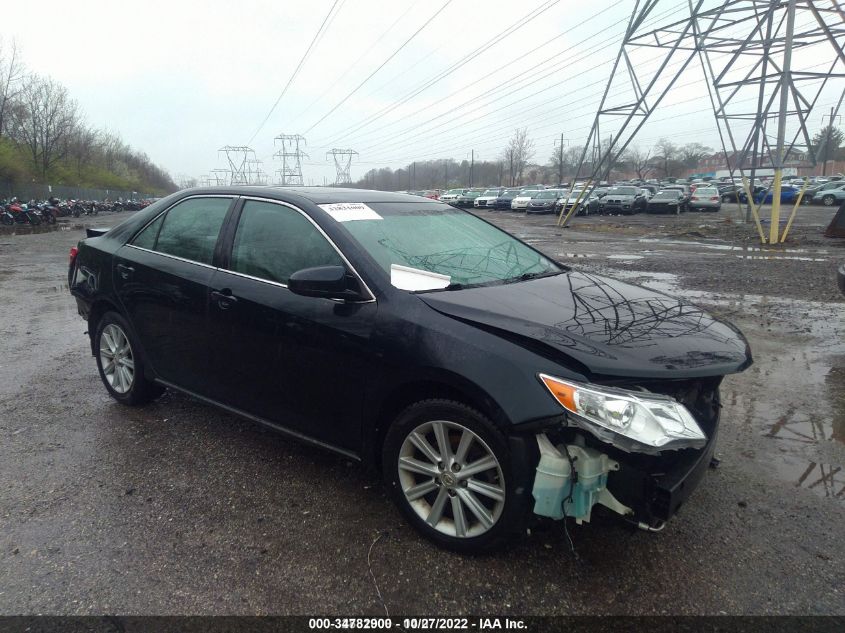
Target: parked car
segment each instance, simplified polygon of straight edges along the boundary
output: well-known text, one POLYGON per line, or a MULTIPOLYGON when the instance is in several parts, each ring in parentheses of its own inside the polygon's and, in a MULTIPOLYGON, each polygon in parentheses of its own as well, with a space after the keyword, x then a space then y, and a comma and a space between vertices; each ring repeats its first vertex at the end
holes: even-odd
POLYGON ((515 210, 526 209, 533 196, 537 194, 540 190, 535 190, 531 189, 527 190, 524 189, 520 191, 519 195, 514 198, 511 203, 511 209, 515 210))
POLYGON ((526 213, 533 214, 541 214, 554 213, 556 204, 561 195, 565 195, 561 191, 553 189, 546 189, 541 191, 537 191, 531 199, 526 207, 526 213))
MULTIPOLYGON (((769 187, 760 186, 755 188, 753 195, 755 203, 760 204, 771 204, 773 199, 773 189, 769 187)), ((781 203, 793 203, 796 199, 801 189, 788 186, 782 186, 780 198, 781 203)), ((743 203, 747 201, 747 195, 744 191, 740 193, 740 198, 743 203)))
POLYGON ((817 204, 822 204, 825 206, 834 206, 842 204, 845 200, 845 184, 840 184, 840 187, 825 190, 817 193, 813 196, 813 202, 817 204))
POLYGON ((88 229, 88 236, 70 251, 69 286, 86 325, 99 375, 108 394, 122 405, 141 406, 170 388, 380 471, 390 495, 415 529, 440 545, 463 551, 491 549, 522 533, 532 515, 588 522, 597 503, 644 529, 658 529, 684 505, 705 476, 715 447, 720 415, 719 385, 725 375, 742 371, 753 362, 748 344, 738 329, 687 302, 650 289, 564 266, 482 219, 439 202, 379 191, 327 188, 217 187, 179 191, 107 230, 88 229))
POLYGON ((838 285, 841 292, 845 295, 845 264, 843 264, 838 268, 837 275, 838 285))
POLYGON ((649 213, 667 213, 677 215, 686 210, 684 196, 683 192, 677 189, 666 189, 657 192, 647 203, 646 211, 649 213))
POLYGON ((821 182, 808 187, 804 194, 802 201, 805 204, 810 204, 816 196, 816 194, 833 189, 838 189, 843 186, 843 182, 835 181, 829 182, 821 182))
POLYGON ((486 189, 482 194, 476 197, 474 201, 473 206, 477 208, 495 208, 497 197, 505 190, 502 188, 486 189))
POLYGON ((626 215, 633 214, 645 210, 647 200, 639 188, 634 186, 618 186, 610 189, 606 195, 600 199, 599 206, 600 212, 605 214, 612 213, 618 213, 626 215))
POLYGON ((568 190, 562 192, 556 204, 557 213, 568 213, 574 204, 578 203, 577 215, 587 215, 596 213, 598 211, 599 199, 594 192, 585 195, 582 190, 574 189, 570 194, 568 190))
POLYGON ((475 198, 482 194, 485 191, 482 189, 467 189, 464 193, 458 196, 454 203, 457 207, 472 207, 474 203, 475 198))
POLYGON ((681 192, 682 196, 681 201, 682 209, 686 210, 688 206, 691 195, 690 191, 688 186, 683 185, 675 184, 671 184, 663 187, 663 191, 674 190, 681 192))
POLYGON ((515 198, 519 196, 521 189, 517 188, 510 188, 502 191, 502 192, 497 198, 495 202, 495 208, 498 210, 511 210, 511 204, 515 198))
POLYGON ((464 188, 458 188, 456 189, 451 189, 447 191, 440 196, 440 201, 445 202, 450 204, 456 201, 459 196, 468 190, 464 188))
POLYGON ((716 187, 700 186, 692 193, 688 206, 689 210, 694 211, 711 211, 718 212, 721 208, 721 197, 716 187))

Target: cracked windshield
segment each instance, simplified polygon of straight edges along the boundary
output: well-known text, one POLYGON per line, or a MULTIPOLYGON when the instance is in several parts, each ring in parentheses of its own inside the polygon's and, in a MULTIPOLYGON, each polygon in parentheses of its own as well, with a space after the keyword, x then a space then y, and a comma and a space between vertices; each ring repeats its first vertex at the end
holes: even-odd
POLYGON ((423 209, 416 204, 373 203, 369 205, 383 218, 379 220, 355 220, 342 224, 388 274, 394 264, 449 276, 452 284, 464 285, 493 283, 562 272, 560 266, 499 229, 463 211, 445 208, 423 209))

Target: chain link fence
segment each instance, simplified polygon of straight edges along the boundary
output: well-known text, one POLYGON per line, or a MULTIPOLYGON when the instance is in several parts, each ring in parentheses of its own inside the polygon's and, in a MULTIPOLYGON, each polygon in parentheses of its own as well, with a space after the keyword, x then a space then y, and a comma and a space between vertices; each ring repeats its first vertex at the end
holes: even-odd
POLYGON ((115 200, 119 198, 125 199, 139 199, 160 197, 156 194, 142 192, 114 189, 99 189, 76 187, 61 185, 34 184, 14 184, 7 182, 0 187, 0 198, 7 198, 16 197, 20 200, 27 201, 32 199, 45 200, 53 196, 63 200, 68 199, 94 200, 101 201, 106 199, 115 200))

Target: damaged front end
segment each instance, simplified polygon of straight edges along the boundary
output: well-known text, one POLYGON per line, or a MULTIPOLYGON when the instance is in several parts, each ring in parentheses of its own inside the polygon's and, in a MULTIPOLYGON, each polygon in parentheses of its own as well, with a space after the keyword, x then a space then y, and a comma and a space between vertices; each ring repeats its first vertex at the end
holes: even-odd
POLYGON ((711 461, 715 447, 720 408, 718 387, 722 377, 692 380, 657 381, 653 383, 586 385, 561 381, 563 388, 540 377, 566 411, 563 421, 544 430, 536 436, 540 456, 533 488, 534 514, 557 519, 572 517, 579 524, 590 519, 593 506, 601 505, 646 529, 659 529, 683 504, 701 480, 711 461))

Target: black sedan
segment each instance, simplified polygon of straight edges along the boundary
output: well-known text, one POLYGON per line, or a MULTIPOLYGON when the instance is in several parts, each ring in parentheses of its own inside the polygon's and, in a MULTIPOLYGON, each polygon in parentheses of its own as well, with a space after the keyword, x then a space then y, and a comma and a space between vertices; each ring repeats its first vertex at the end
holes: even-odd
POLYGON ((719 385, 724 375, 744 370, 752 359, 741 332, 692 305, 656 291, 565 267, 479 217, 444 204, 408 195, 350 189, 235 187, 184 190, 157 202, 110 230, 94 230, 71 251, 68 281, 80 313, 88 322, 91 349, 107 393, 124 405, 144 405, 170 387, 379 470, 395 502, 420 532, 443 546, 466 551, 491 548, 524 531, 533 515, 588 521, 596 503, 644 528, 660 528, 701 482, 714 450, 719 420, 719 385))
POLYGON ((511 188, 503 191, 498 197, 495 202, 495 208, 498 210, 505 210, 510 211, 513 199, 519 196, 521 192, 521 188, 511 188))
POLYGON ((684 195, 682 191, 675 189, 670 189, 657 192, 647 203, 646 211, 649 213, 678 214, 686 210, 686 204, 684 195))

